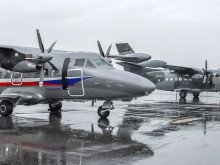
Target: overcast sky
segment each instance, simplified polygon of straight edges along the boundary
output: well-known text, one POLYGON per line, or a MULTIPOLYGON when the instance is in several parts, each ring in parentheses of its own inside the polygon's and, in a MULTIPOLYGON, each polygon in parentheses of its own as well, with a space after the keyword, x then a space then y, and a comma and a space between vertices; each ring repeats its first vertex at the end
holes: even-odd
MULTIPOLYGON (((36 27, 40 30, 45 47, 49 47, 54 40, 58 40, 56 49, 79 51, 88 51, 99 52, 96 43, 98 38, 106 50, 109 44, 113 44, 119 42, 129 42, 133 49, 137 52, 147 53, 152 55, 152 59, 159 59, 167 61, 169 64, 196 67, 203 67, 206 59, 208 60, 210 68, 220 68, 220 1, 216 0, 77 0, 0 0, 0 44, 37 47, 37 40, 35 32, 36 27)), ((114 44, 111 53, 118 54, 114 44)))

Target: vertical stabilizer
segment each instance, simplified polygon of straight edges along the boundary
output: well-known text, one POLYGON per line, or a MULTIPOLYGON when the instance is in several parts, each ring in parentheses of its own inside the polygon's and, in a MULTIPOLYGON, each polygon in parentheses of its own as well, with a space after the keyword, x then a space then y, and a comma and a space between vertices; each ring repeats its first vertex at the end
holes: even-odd
POLYGON ((119 55, 123 55, 135 53, 128 43, 117 43, 116 45, 119 55))

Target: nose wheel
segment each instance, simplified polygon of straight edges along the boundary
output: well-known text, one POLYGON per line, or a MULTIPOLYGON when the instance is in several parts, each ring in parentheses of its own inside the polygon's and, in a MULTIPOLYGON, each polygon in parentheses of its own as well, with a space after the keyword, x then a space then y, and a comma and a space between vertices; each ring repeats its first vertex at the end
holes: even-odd
POLYGON ((113 102, 110 100, 108 100, 104 102, 103 105, 98 108, 98 113, 99 117, 103 118, 107 118, 109 116, 110 112, 110 110, 114 109, 113 102))
POLYGON ((111 111, 107 108, 103 108, 101 105, 98 109, 98 115, 102 118, 107 118, 109 116, 110 112, 111 111))

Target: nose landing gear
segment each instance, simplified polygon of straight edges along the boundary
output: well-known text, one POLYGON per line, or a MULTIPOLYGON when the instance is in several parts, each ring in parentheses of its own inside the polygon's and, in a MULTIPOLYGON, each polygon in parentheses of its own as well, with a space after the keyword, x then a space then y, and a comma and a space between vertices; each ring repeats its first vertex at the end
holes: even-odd
POLYGON ((102 118, 107 118, 109 116, 110 112, 110 110, 115 109, 115 108, 112 101, 110 100, 106 101, 105 101, 102 106, 101 105, 98 109, 98 115, 102 118))

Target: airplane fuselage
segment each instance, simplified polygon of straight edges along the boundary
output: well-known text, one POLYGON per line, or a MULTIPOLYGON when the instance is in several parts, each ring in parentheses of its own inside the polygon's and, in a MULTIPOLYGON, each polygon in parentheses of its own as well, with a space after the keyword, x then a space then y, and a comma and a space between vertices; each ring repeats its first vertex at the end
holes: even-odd
POLYGON ((196 92, 209 91, 211 92, 220 91, 220 77, 212 77, 212 82, 210 85, 210 79, 206 79, 206 81, 204 81, 203 76, 198 74, 194 75, 195 76, 190 77, 187 75, 182 75, 168 70, 166 71, 161 71, 145 72, 145 74, 143 76, 151 81, 155 84, 157 89, 168 91, 175 91, 173 90, 179 91, 184 89, 190 92, 196 92))
POLYGON ((30 105, 45 102, 54 102, 62 100, 92 100, 96 99, 107 100, 131 98, 135 96, 142 96, 153 90, 154 87, 152 83, 147 80, 143 82, 144 79, 134 74, 117 70, 106 62, 100 57, 95 54, 79 52, 80 53, 66 53, 62 55, 58 55, 54 54, 51 62, 55 64, 59 71, 55 71, 46 63, 44 67, 45 71, 43 85, 41 88, 39 85, 40 81, 38 72, 32 73, 20 73, 1 69, 0 86, 0 91, 4 97, 13 95, 22 96, 22 100, 19 104, 28 104, 30 105), (63 70, 65 59, 69 59, 67 70, 63 70))

